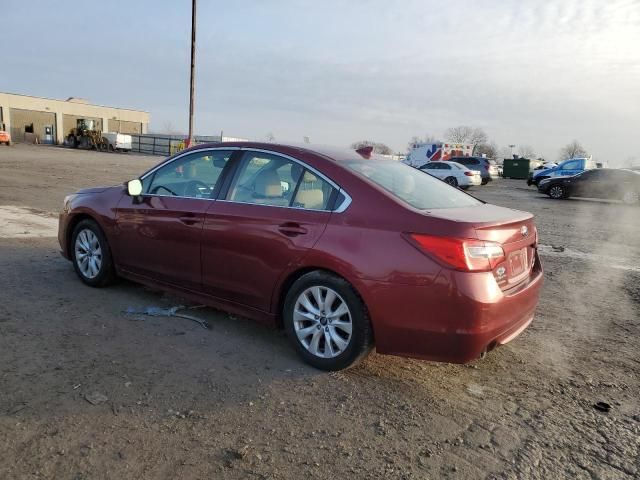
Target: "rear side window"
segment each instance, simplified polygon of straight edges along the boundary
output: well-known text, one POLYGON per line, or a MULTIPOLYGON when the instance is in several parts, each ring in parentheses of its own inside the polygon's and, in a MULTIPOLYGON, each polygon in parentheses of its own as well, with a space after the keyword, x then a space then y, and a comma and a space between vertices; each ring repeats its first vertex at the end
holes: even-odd
POLYGON ((456 159, 452 159, 452 161, 465 165, 478 165, 480 164, 479 160, 471 158, 454 158, 456 159))
POLYGON ((290 205, 292 196, 299 179, 302 174, 303 168, 297 164, 279 156, 260 152, 256 153, 248 152, 243 158, 239 169, 229 191, 227 199, 236 202, 285 207, 290 205))
POLYGON ((330 184, 310 171, 306 170, 302 177, 297 189, 292 205, 292 207, 319 210, 327 210, 334 189, 330 184))
POLYGON ((480 201, 441 181, 414 168, 399 162, 383 160, 353 160, 344 162, 346 166, 359 175, 382 188, 397 198, 417 209, 423 210, 477 206, 483 204, 480 201))
POLYGON ((247 152, 243 158, 227 196, 230 201, 263 205, 301 208, 313 210, 328 210, 335 196, 335 188, 328 182, 307 169, 301 164, 277 155, 260 152, 247 152))

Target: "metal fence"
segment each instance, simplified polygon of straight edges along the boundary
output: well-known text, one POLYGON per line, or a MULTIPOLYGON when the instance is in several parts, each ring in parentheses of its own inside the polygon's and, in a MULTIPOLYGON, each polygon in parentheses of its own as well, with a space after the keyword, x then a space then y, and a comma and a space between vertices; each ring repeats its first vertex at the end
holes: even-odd
MULTIPOLYGON (((181 135, 162 135, 144 134, 142 135, 131 135, 132 139, 132 151, 142 153, 155 155, 170 156, 182 150, 186 147, 185 142, 185 137, 181 135)), ((234 137, 207 136, 194 136, 194 145, 202 143, 214 143, 224 141, 234 141, 245 140, 234 137)))

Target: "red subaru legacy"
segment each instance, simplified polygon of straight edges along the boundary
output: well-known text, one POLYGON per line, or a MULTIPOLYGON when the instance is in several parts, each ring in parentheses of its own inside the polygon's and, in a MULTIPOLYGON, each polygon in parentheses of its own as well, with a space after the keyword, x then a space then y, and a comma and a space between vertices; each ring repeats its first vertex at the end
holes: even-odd
POLYGON ((373 157, 354 151, 243 142, 201 145, 175 155, 123 186, 86 189, 66 197, 60 218, 59 239, 63 255, 71 261, 80 279, 89 286, 103 287, 120 277, 169 290, 198 302, 284 328, 298 353, 311 365, 328 370, 347 368, 362 358, 375 346, 378 352, 446 362, 468 362, 513 339, 531 323, 542 283, 542 269, 537 250, 537 234, 532 214, 487 204, 425 173, 398 162, 373 157))

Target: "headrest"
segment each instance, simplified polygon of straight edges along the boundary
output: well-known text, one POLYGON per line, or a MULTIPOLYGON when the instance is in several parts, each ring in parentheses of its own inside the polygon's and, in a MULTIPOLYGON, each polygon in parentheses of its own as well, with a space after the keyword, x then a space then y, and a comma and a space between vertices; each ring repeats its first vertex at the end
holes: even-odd
POLYGON ((303 182, 310 183, 317 182, 318 180, 317 176, 312 173, 306 170, 302 180, 303 182))
POLYGON ((295 200, 297 204, 305 208, 312 209, 324 209, 324 192, 320 189, 314 189, 306 190, 300 189, 297 193, 295 200))
POLYGON ((275 170, 264 170, 255 178, 255 185, 254 189, 257 196, 266 197, 281 197, 283 194, 279 176, 275 170))

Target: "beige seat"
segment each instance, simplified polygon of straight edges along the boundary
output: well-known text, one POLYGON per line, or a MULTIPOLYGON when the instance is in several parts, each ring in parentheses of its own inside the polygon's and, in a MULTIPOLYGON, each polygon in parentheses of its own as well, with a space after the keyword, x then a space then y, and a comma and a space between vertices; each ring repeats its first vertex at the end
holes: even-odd
POLYGON ((275 170, 266 170, 258 174, 255 180, 252 202, 257 203, 275 205, 286 205, 287 201, 283 196, 283 191, 280 178, 278 174, 275 170))
POLYGON ((302 178, 302 182, 297 193, 295 201, 297 206, 310 209, 322 209, 325 207, 324 203, 324 194, 323 189, 315 188, 314 183, 318 182, 318 177, 307 171, 302 178))

